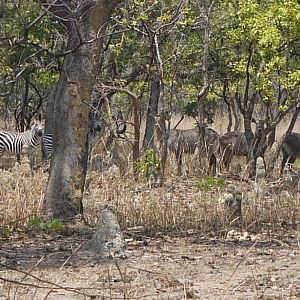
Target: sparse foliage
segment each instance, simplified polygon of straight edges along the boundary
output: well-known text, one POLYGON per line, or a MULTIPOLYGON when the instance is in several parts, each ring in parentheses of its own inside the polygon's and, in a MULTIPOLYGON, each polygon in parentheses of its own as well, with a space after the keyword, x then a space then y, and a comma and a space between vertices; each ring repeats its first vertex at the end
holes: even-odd
POLYGON ((225 179, 226 178, 219 177, 221 178, 216 178, 209 176, 206 177, 202 179, 198 180, 197 180, 195 184, 197 191, 208 191, 213 189, 218 188, 224 187, 226 182, 225 179))
POLYGON ((158 173, 160 169, 160 161, 158 157, 156 152, 152 149, 148 149, 140 158, 138 162, 137 161, 137 166, 138 170, 146 176, 148 179, 153 172, 158 173))
POLYGON ((51 231, 55 232, 59 232, 61 233, 65 231, 65 227, 61 220, 59 219, 57 219, 49 220, 45 222, 38 218, 34 218, 29 221, 29 224, 36 228, 36 229, 44 231, 48 231, 51 232, 51 231))

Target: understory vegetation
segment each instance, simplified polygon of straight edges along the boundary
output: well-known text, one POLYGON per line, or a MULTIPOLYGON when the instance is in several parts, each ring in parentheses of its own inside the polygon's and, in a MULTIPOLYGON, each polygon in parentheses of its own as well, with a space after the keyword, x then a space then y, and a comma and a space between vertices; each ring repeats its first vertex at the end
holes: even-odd
MULTIPOLYGON (((197 168, 198 155, 185 155, 185 175, 180 177, 176 176, 176 165, 173 155, 168 156, 167 179, 163 187, 151 186, 147 174, 141 173, 139 178, 136 182, 132 175, 132 169, 128 167, 127 172, 120 174, 120 169, 115 165, 101 172, 93 170, 93 165, 90 164, 84 196, 84 219, 89 225, 96 226, 101 208, 107 204, 111 204, 115 209, 122 229, 139 228, 146 234, 154 235, 160 232, 187 232, 191 231, 212 232, 218 236, 225 237, 232 226, 224 222, 224 196, 228 191, 228 187, 233 184, 241 190, 243 196, 242 201, 242 223, 241 230, 253 232, 283 232, 287 230, 298 230, 300 222, 300 202, 297 187, 282 188, 278 177, 279 159, 273 177, 268 179, 267 190, 263 195, 257 195, 255 182, 247 179, 246 165, 244 158, 235 158, 243 167, 243 172, 237 177, 231 177, 224 173, 215 178, 210 176, 201 174, 197 168)), ((25 156, 21 164, 10 162, 10 169, 1 169, 0 197, 1 213, 0 222, 1 232, 5 234, 21 228, 42 227, 47 225, 37 221, 40 216, 44 194, 48 178, 47 166, 41 165, 31 176, 28 161, 25 156)), ((95 156, 99 155, 96 148, 93 152, 95 156)), ((4 161, 9 160, 9 156, 4 156, 4 161)), ((47 227, 51 227, 50 219, 47 227)))
MULTIPOLYGON (((129 175, 109 174, 108 170, 100 175, 96 172, 90 172, 89 177, 90 183, 84 197, 84 215, 87 222, 91 225, 96 225, 101 207, 108 203, 115 207, 122 228, 141 227, 145 233, 154 234, 158 232, 198 230, 205 232, 215 231, 217 235, 224 236, 226 229, 224 225, 224 203, 222 198, 229 183, 239 185, 244 194, 243 205, 243 229, 258 232, 265 230, 280 230, 297 229, 300 221, 300 200, 296 191, 282 192, 275 191, 264 197, 257 197, 253 192, 254 186, 232 180, 224 180, 212 182, 209 178, 207 184, 203 178, 200 185, 206 187, 199 189, 199 179, 193 176, 188 178, 170 178, 167 182, 165 187, 150 189, 146 180, 142 180, 138 183, 131 180, 129 175)), ((33 178, 29 174, 19 173, 23 166, 18 166, 10 171, 1 171, 1 214, 0 221, 2 232, 11 231, 32 225, 31 220, 40 216, 44 192, 47 180, 47 173, 36 172, 33 178)))

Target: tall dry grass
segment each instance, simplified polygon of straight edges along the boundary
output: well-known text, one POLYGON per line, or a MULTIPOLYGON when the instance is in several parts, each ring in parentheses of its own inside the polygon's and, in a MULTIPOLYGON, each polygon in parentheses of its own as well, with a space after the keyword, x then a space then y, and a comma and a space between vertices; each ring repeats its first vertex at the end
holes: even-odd
MULTIPOLYGON (((269 193, 263 197, 257 197, 253 192, 254 188, 252 184, 247 184, 237 181, 227 180, 224 186, 219 187, 213 186, 209 190, 198 191, 195 184, 199 179, 195 166, 195 158, 185 157, 186 176, 179 178, 173 175, 175 170, 173 157, 168 157, 168 165, 167 180, 164 187, 149 188, 147 179, 142 176, 138 182, 134 181, 130 169, 124 174, 120 175, 119 171, 115 168, 100 172, 89 170, 88 175, 89 184, 84 195, 84 216, 87 222, 92 225, 96 224, 100 207, 108 202, 116 208, 122 229, 138 227, 146 232, 153 234, 160 231, 178 231, 199 230, 205 232, 213 231, 221 234, 227 229, 224 224, 222 197, 226 191, 228 183, 233 183, 241 188, 245 197, 243 201, 243 228, 250 230, 259 231, 263 229, 278 230, 285 228, 296 228, 300 221, 300 199, 297 192, 283 193, 279 191, 269 193)), ((17 164, 10 169, 0 169, 0 227, 10 226, 14 227, 28 225, 29 220, 40 215, 48 174, 39 170, 31 177, 28 162, 24 161, 21 165, 17 164)), ((193 121, 190 119, 181 124, 181 128, 189 128, 193 127, 193 121)), ((9 157, 5 158, 1 157, 1 160, 11 160, 9 157)))
POLYGON ((97 220, 97 212, 102 204, 109 203, 116 207, 122 229, 138 227, 145 232, 152 234, 163 231, 180 231, 199 230, 203 232, 213 231, 221 235, 228 229, 224 223, 224 208, 223 197, 229 183, 233 183, 243 191, 243 229, 258 232, 265 230, 273 231, 291 229, 296 229, 300 222, 300 200, 297 193, 290 193, 272 192, 262 198, 254 194, 254 185, 227 180, 224 186, 220 187, 213 186, 207 190, 203 191, 197 190, 196 183, 199 179, 195 177, 187 179, 170 178, 164 187, 149 189, 146 181, 136 183, 129 177, 111 176, 103 174, 98 177, 95 173, 92 177, 89 190, 85 198, 85 216, 91 224, 95 224, 97 220))
MULTIPOLYGON (((123 229, 138 227, 145 232, 152 234, 162 231, 178 231, 199 230, 204 232, 215 231, 221 234, 226 228, 224 224, 222 196, 226 193, 227 185, 233 181, 228 179, 223 186, 215 186, 203 191, 196 190, 196 182, 200 179, 191 173, 188 177, 180 178, 170 175, 164 187, 150 188, 146 179, 142 178, 136 183, 130 173, 120 176, 118 170, 101 172, 89 171, 89 186, 84 195, 84 214, 86 221, 92 225, 96 224, 100 208, 108 202, 115 207, 123 229)), ((9 226, 15 227, 27 225, 29 220, 40 215, 45 190, 47 182, 47 174, 37 171, 32 177, 26 162, 20 165, 16 164, 11 170, 0 170, 1 181, 0 196, 0 227, 9 226)), ((296 228, 300 221, 300 199, 297 193, 288 193, 276 192, 270 193, 265 197, 257 197, 252 193, 254 188, 251 184, 247 184, 240 182, 234 182, 244 193, 243 208, 243 227, 249 230, 258 231, 262 229, 279 230, 286 228, 296 228)))
POLYGON ((47 174, 43 173, 40 171, 31 176, 29 164, 27 162, 20 164, 16 163, 11 169, 0 169, 0 227, 10 227, 14 228, 28 224, 28 220, 33 218, 39 216, 41 209, 44 191, 47 181, 47 174))

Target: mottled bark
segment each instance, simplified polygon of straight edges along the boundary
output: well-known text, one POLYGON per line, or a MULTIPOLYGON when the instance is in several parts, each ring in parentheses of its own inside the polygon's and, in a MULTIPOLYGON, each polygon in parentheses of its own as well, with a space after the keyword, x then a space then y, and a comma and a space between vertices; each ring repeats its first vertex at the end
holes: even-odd
POLYGON ((168 112, 166 111, 164 97, 164 74, 162 58, 161 58, 159 46, 158 36, 155 34, 153 38, 153 42, 152 49, 155 57, 154 59, 159 77, 157 81, 158 85, 157 84, 158 100, 158 113, 159 117, 158 124, 161 134, 161 138, 162 144, 161 142, 160 157, 160 165, 159 184, 162 186, 164 182, 165 178, 166 160, 167 162, 168 145, 169 129, 166 124, 166 120, 168 119, 168 112))
POLYGON ((276 128, 273 128, 269 134, 268 133, 267 140, 267 146, 271 148, 274 142, 275 142, 276 134, 276 128))
POLYGON ((98 0, 100 1, 85 1, 81 3, 82 7, 79 8, 74 12, 73 19, 68 22, 68 50, 72 50, 69 54, 65 56, 60 77, 55 94, 53 133, 53 153, 49 178, 44 201, 44 213, 47 218, 60 217, 64 219, 71 218, 77 214, 82 212, 82 198, 86 174, 87 154, 87 148, 88 116, 91 100, 91 95, 97 71, 101 42, 98 35, 104 32, 107 23, 114 8, 119 1, 98 0))
POLYGON ((55 83, 51 88, 48 98, 44 116, 45 122, 45 132, 47 133, 51 133, 53 132, 54 116, 55 97, 57 86, 55 83))

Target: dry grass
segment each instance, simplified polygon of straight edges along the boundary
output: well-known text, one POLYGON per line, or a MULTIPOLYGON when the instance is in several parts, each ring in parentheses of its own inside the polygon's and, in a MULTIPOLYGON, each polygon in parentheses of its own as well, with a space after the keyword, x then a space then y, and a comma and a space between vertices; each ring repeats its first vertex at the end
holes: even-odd
MULTIPOLYGON (((122 229, 140 227, 145 233, 153 234, 163 231, 178 231, 199 230, 203 232, 215 231, 223 234, 226 229, 224 226, 222 197, 226 191, 227 185, 233 181, 227 180, 224 186, 215 187, 202 191, 197 190, 196 183, 199 178, 191 174, 187 177, 181 177, 169 176, 165 186, 150 189, 146 179, 141 178, 139 182, 134 182, 130 173, 120 177, 119 172, 101 172, 89 171, 89 186, 84 196, 85 218, 92 226, 97 222, 99 208, 108 202, 116 208, 122 229)), ((0 226, 14 226, 28 225, 28 221, 34 217, 39 216, 48 174, 37 171, 32 178, 26 163, 21 166, 17 165, 10 170, 1 170, 0 207, 1 207, 0 226)), ((254 186, 240 182, 232 182, 241 188, 244 194, 243 207, 243 227, 251 231, 259 231, 263 229, 274 230, 282 230, 289 227, 296 228, 300 221, 300 200, 297 193, 270 193, 265 197, 256 197, 253 193, 254 186)))
POLYGON ((0 188, 0 227, 7 226, 14 228, 20 225, 24 225, 28 224, 28 220, 40 215, 44 191, 47 181, 47 175, 40 172, 37 173, 33 176, 30 175, 29 163, 22 163, 20 166, 17 162, 10 170, 0 169, 0 175, 1 179, 0 188))
MULTIPOLYGON (((195 172, 195 158, 185 157, 186 174, 189 176, 179 178, 173 175, 175 169, 174 160, 170 157, 168 161, 167 181, 165 187, 149 189, 147 179, 141 177, 139 182, 134 182, 131 172, 121 176, 117 170, 110 170, 102 172, 89 171, 88 177, 89 185, 84 196, 85 218, 92 225, 96 224, 99 209, 104 203, 109 203, 116 207, 122 228, 141 227, 147 233, 155 233, 161 231, 176 231, 199 230, 205 232, 216 231, 221 233, 225 231, 223 216, 223 203, 221 199, 229 182, 228 179, 223 187, 216 187, 203 191, 197 191, 196 183, 199 178, 195 172)), ((48 174, 37 171, 34 176, 30 176, 28 162, 19 165, 17 164, 9 170, 0 169, 1 182, 0 195, 0 227, 9 226, 27 225, 30 219, 40 214, 48 174)), ((233 182, 242 189, 245 196, 243 202, 243 226, 248 229, 258 231, 263 228, 267 228, 271 230, 281 230, 286 226, 296 227, 299 223, 300 219, 299 209, 300 205, 300 200, 297 193, 270 193, 265 197, 258 198, 253 194, 254 186, 240 182, 233 182)), ((191 128, 193 124, 193 119, 185 119, 180 128, 191 128)), ((171 123, 176 124, 176 120, 171 123)))
MULTIPOLYGON (((178 231, 199 230, 203 232, 213 231, 222 234, 226 231, 223 215, 223 203, 222 199, 228 184, 233 181, 227 181, 223 187, 214 187, 205 191, 197 191, 196 186, 197 178, 184 179, 170 178, 165 187, 149 189, 146 182, 135 183, 128 177, 110 176, 103 174, 98 177, 92 175, 90 188, 85 198, 86 216, 90 223, 95 224, 97 220, 97 211, 102 204, 109 203, 116 207, 122 228, 135 227, 142 227, 146 233, 156 233, 162 231, 178 231)), ((274 231, 297 227, 300 221, 299 207, 300 200, 297 194, 281 193, 270 193, 265 197, 258 197, 253 194, 254 186, 239 182, 233 182, 241 188, 244 194, 243 207, 243 225, 246 230, 258 232, 264 230, 274 231)))

